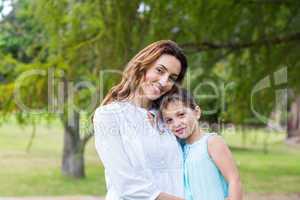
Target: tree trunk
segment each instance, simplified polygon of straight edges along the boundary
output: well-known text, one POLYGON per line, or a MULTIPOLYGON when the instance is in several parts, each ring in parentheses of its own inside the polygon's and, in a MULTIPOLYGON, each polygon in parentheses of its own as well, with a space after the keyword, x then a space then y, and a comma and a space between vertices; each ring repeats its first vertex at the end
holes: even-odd
POLYGON ((67 176, 77 178, 81 178, 85 177, 84 164, 84 147, 85 143, 80 139, 79 122, 80 118, 80 114, 77 112, 73 110, 74 111, 69 111, 72 113, 67 118, 63 118, 64 130, 64 144, 63 148, 62 169, 62 173, 67 176))
POLYGON ((93 128, 89 133, 85 133, 84 137, 80 138, 80 113, 72 106, 74 102, 73 100, 74 96, 74 90, 71 84, 70 85, 65 77, 61 80, 63 80, 63 86, 64 94, 62 102, 65 106, 63 114, 61 116, 61 120, 63 124, 64 128, 64 139, 62 160, 62 164, 61 169, 63 175, 75 178, 84 178, 85 176, 84 153, 84 149, 86 144, 93 135, 93 128))
POLYGON ((292 104, 290 110, 288 122, 287 140, 293 141, 297 143, 300 143, 300 97, 298 97, 292 104))

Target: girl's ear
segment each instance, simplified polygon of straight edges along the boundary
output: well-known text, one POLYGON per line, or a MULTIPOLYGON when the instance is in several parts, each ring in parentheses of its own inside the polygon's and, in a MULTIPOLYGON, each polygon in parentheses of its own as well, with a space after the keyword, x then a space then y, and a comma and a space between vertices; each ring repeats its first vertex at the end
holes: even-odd
POLYGON ((201 116, 201 110, 199 106, 196 106, 195 109, 197 113, 197 119, 199 120, 201 116))

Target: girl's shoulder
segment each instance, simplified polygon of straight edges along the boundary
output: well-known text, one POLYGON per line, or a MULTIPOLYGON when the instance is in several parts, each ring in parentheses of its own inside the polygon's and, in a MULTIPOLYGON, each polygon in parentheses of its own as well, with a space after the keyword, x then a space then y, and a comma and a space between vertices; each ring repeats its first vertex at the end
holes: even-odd
POLYGON ((218 136, 218 133, 214 132, 204 132, 203 136, 204 134, 204 138, 205 136, 207 139, 212 138, 218 136))
POLYGON ((217 133, 213 132, 209 133, 207 133, 205 134, 208 146, 209 145, 211 144, 223 142, 224 144, 224 140, 222 136, 217 133))
POLYGON ((215 133, 213 134, 209 137, 207 139, 207 149, 210 154, 211 151, 215 151, 217 150, 221 151, 228 148, 228 147, 225 141, 222 136, 215 133))
POLYGON ((216 139, 214 138, 218 137, 218 134, 214 132, 204 132, 202 136, 202 137, 195 143, 199 145, 199 144, 207 146, 210 142, 210 141, 216 139))

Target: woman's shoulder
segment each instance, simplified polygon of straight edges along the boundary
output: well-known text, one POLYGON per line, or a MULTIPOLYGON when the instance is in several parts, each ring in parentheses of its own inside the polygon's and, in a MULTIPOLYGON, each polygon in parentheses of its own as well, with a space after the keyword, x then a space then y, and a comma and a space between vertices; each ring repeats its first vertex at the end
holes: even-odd
POLYGON ((124 112, 126 108, 127 110, 128 108, 128 104, 125 102, 117 101, 113 101, 115 102, 112 102, 108 104, 99 106, 95 111, 95 113, 106 114, 106 113, 108 114, 124 112))
POLYGON ((115 116, 121 113, 124 108, 124 107, 121 106, 119 102, 114 102, 104 105, 102 105, 95 109, 93 120, 106 119, 113 119, 114 117, 115 116))
POLYGON ((114 102, 108 104, 102 105, 96 108, 95 112, 101 112, 99 113, 105 112, 109 112, 114 110, 118 108, 118 103, 114 102))
POLYGON ((119 117, 124 115, 129 116, 127 115, 132 115, 132 110, 136 110, 134 109, 136 108, 129 103, 125 101, 115 101, 108 104, 100 106, 95 110, 94 115, 94 119, 101 118, 114 118, 118 116, 119 117))

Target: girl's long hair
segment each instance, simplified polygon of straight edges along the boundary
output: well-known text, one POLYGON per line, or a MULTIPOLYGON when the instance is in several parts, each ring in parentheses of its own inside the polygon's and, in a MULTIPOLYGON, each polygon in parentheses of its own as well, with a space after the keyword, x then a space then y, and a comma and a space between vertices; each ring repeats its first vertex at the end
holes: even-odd
MULTIPOLYGON (((176 81, 175 82, 174 86, 169 93, 176 90, 176 85, 181 83, 185 75, 187 68, 187 60, 183 52, 176 43, 170 40, 162 40, 153 43, 144 48, 129 61, 122 75, 122 79, 116 86, 112 87, 101 103, 101 106, 108 104, 114 101, 119 101, 127 99, 138 87, 142 80, 147 70, 152 63, 157 60, 160 56, 164 54, 171 55, 175 57, 180 61, 181 67, 181 71, 176 81)), ((154 105, 158 105, 159 104, 153 101, 154 105)), ((158 99, 157 102, 161 99, 158 99)))

